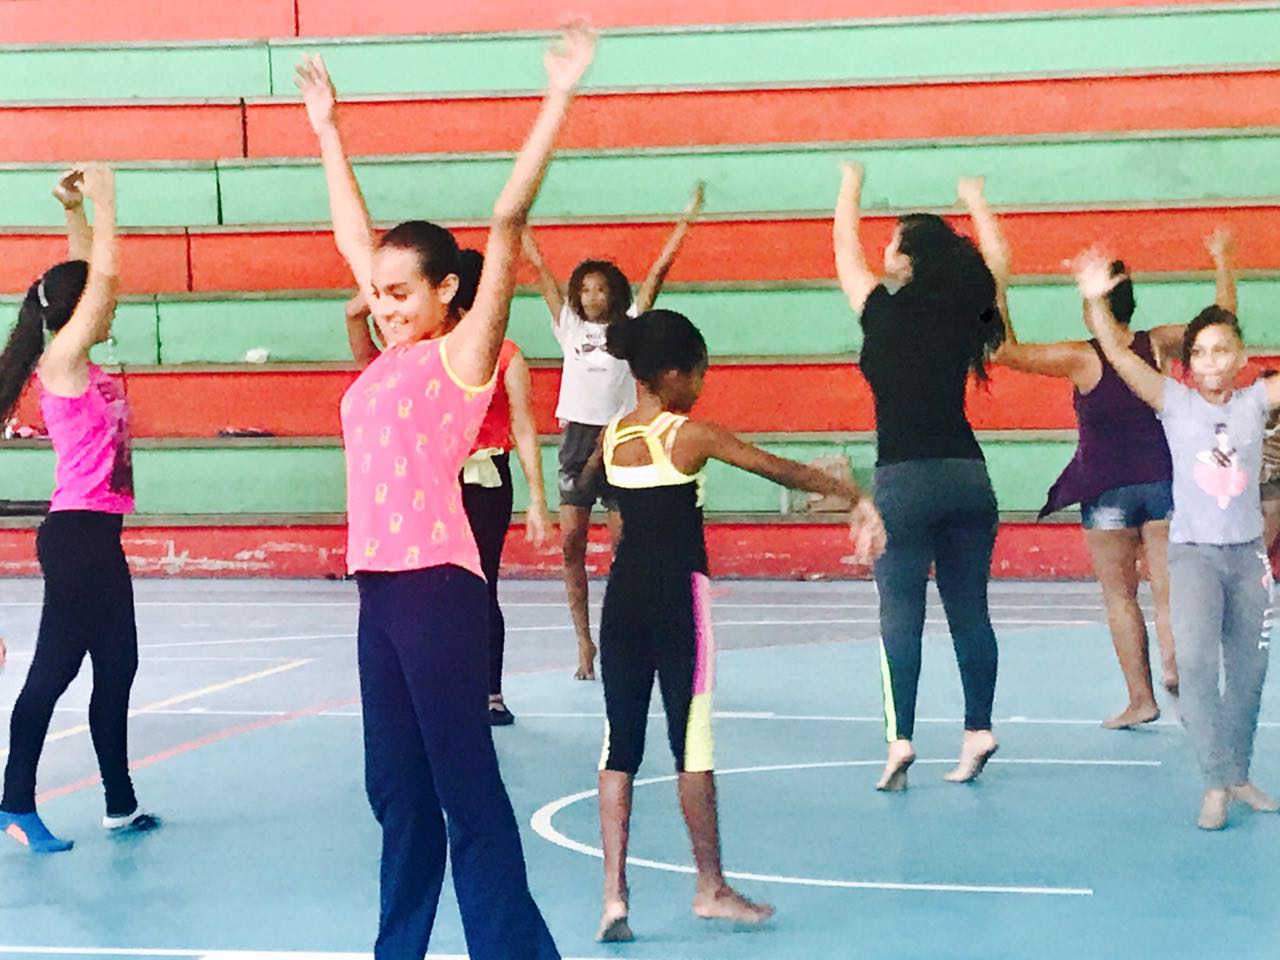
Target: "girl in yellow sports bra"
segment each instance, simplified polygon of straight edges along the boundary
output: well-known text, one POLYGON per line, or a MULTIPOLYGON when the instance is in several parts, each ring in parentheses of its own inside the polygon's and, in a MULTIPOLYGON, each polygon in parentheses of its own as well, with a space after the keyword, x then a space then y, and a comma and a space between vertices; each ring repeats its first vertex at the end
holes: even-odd
POLYGON ((605 595, 601 627, 601 664, 607 723, 598 781, 605 867, 604 909, 597 940, 609 942, 631 940, 625 867, 633 780, 642 758, 648 709, 655 673, 660 686, 678 778, 680 801, 690 835, 698 876, 692 911, 700 917, 759 923, 772 915, 773 907, 748 901, 728 885, 721 869, 712 753, 711 716, 714 658, 709 601, 708 563, 702 525, 703 469, 709 459, 718 459, 795 489, 848 497, 854 504, 850 526, 861 562, 869 562, 883 549, 885 533, 871 500, 849 479, 836 479, 812 467, 769 454, 713 424, 690 420, 687 415, 700 394, 709 358, 704 338, 687 318, 673 311, 655 310, 608 328, 608 352, 628 362, 639 388, 636 410, 609 423, 583 476, 590 482, 602 465, 617 494, 624 525, 605 595))

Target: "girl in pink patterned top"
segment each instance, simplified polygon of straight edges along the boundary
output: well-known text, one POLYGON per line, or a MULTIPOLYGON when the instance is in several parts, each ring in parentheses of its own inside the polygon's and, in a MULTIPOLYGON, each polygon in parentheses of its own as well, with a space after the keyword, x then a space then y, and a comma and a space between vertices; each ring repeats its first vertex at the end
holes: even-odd
POLYGON ((321 148, 338 247, 366 297, 386 349, 366 368, 341 401, 348 482, 348 569, 357 576, 360 598, 358 653, 365 733, 367 792, 383 833, 381 920, 374 956, 379 960, 422 955, 429 943, 448 850, 470 956, 479 960, 558 960, 559 954, 528 889, 517 824, 500 776, 487 714, 487 593, 475 543, 462 508, 459 476, 494 390, 494 373, 507 324, 521 234, 575 87, 593 57, 594 33, 574 24, 545 57, 550 86, 540 112, 494 208, 483 270, 472 308, 457 321, 458 247, 448 230, 422 221, 405 222, 377 240, 338 132, 335 91, 318 56, 298 66, 298 83, 321 148))
POLYGON ((73 845, 52 835, 35 812, 36 766, 56 703, 78 673, 86 654, 92 662, 94 680, 88 720, 106 794, 105 827, 114 830, 151 829, 160 822, 139 809, 128 769, 127 746, 128 703, 138 657, 131 578, 120 541, 123 515, 134 509, 127 403, 119 385, 88 359, 91 347, 108 339, 116 305, 117 269, 114 181, 110 170, 94 168, 67 174, 54 191, 67 210, 72 260, 52 267, 30 288, 20 309, 18 322, 0 358, 0 422, 9 414, 34 370, 40 390, 41 409, 56 456, 56 483, 48 515, 37 534, 37 551, 44 577, 44 601, 34 658, 11 717, 10 746, 0 810, 0 830, 35 852, 61 852, 73 845), (94 200, 96 225, 91 233, 82 208, 84 195, 94 200))

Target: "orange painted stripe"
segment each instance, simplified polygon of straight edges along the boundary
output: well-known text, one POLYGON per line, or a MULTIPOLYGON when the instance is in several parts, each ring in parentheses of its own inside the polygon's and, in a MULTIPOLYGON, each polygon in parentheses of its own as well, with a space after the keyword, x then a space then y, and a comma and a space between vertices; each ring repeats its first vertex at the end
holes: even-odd
MULTIPOLYGON (((1280 71, 1104 78, 976 82, 832 88, 583 95, 576 103, 559 142, 563 149, 637 148, 671 146, 972 137, 1280 125, 1280 71)), ((516 151, 537 110, 537 97, 347 102, 342 106, 342 128, 352 154, 403 154, 457 151, 516 151)), ((247 109, 248 150, 252 157, 312 156, 315 143, 301 104, 251 103, 247 109)))
POLYGON ((101 5, 81 0, 6 0, 0 4, 0 35, 6 44, 61 44, 98 42, 267 38, 295 35, 294 0, 224 0, 196 7, 170 0, 113 0, 101 5))
POLYGON ((365 0, 355 5, 348 0, 299 0, 299 23, 301 36, 548 30, 564 19, 566 8, 585 14, 597 27, 642 26, 675 26, 689 24, 729 24, 968 14, 993 14, 1056 10, 1087 10, 1191 4, 1194 0, 892 0, 796 0, 782 5, 775 0, 700 0, 692 5, 688 0, 590 0, 566 7, 562 0, 481 0, 471 3, 406 3, 401 0, 365 0))
MULTIPOLYGON (((1209 269, 1203 240, 1218 224, 1231 224, 1240 240, 1239 265, 1245 269, 1280 269, 1280 205, 1263 207, 1012 213, 1001 217, 1015 255, 1016 270, 1028 274, 1066 273, 1064 262, 1090 243, 1099 242, 1125 258, 1134 271, 1159 272, 1209 269)), ((673 282, 834 280, 830 219, 701 222, 692 229, 668 279, 673 282)), ((351 288, 355 285, 328 232, 191 233, 193 289, 206 292, 246 290, 351 288)), ((565 278, 578 261, 589 256, 612 257, 633 280, 644 276, 672 227, 670 223, 630 223, 626 224, 536 225, 546 259, 556 274, 565 278)), ((869 262, 877 263, 893 229, 893 219, 873 213, 864 219, 863 229, 869 262)), ((480 227, 455 228, 460 244, 483 249, 485 233, 480 227)), ((525 267, 520 282, 533 283, 534 275, 525 267)), ((971 229, 964 217, 955 221, 966 232, 971 229)))
MULTIPOLYGON (((122 239, 121 260, 121 291, 126 294, 182 292, 188 290, 187 239, 184 233, 166 234, 125 234, 122 239)), ((42 272, 52 265, 68 258, 67 238, 56 234, 34 234, 30 235, 8 233, 0 235, 0 293, 24 293, 42 272)))
POLYGON ((136 160, 211 160, 244 156, 243 107, 237 103, 222 104, 30 106, 0 108, 0 162, 41 163, 75 163, 90 159, 105 161, 136 160))

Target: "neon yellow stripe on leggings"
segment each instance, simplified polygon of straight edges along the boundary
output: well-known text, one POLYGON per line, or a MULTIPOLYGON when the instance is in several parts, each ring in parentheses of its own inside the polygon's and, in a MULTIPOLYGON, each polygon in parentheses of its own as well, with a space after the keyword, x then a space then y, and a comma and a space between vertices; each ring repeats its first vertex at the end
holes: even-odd
POLYGON ((882 639, 879 648, 882 680, 885 720, 885 733, 887 743, 898 739, 896 711, 893 693, 890 667, 882 639))

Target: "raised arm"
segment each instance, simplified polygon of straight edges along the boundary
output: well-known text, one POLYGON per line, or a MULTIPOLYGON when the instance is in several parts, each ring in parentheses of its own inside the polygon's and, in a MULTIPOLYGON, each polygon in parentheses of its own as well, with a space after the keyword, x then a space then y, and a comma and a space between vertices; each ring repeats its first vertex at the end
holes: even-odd
POLYGON ((362 292, 370 291, 372 258, 375 245, 374 232, 364 199, 343 145, 337 122, 337 95, 323 60, 319 55, 304 58, 297 66, 295 82, 303 96, 309 120, 318 140, 328 189, 333 230, 338 250, 352 271, 362 292))
POLYGON ((83 202, 84 198, 81 188, 83 180, 83 170, 70 170, 63 174, 53 189, 52 194, 64 208, 66 231, 69 244, 68 260, 87 260, 91 257, 93 235, 84 210, 83 202))
POLYGON ((1007 289, 1012 275, 1012 258, 1007 242, 997 218, 991 210, 984 196, 985 179, 981 177, 969 177, 959 179, 957 186, 958 196, 965 206, 974 224, 980 252, 997 285, 997 301, 1006 331, 1005 343, 1016 343, 1016 338, 1012 325, 1007 300, 1007 289))
POLYGON ((867 265, 859 234, 861 210, 861 191, 864 174, 863 165, 845 161, 842 165, 842 181, 834 216, 833 236, 836 270, 841 287, 855 312, 861 314, 867 298, 880 280, 867 265))
POLYGON ((1078 287, 1086 303, 1086 323, 1097 339, 1108 360, 1137 396, 1158 411, 1163 409, 1166 377, 1151 367, 1125 344, 1121 328, 1111 311, 1106 296, 1121 278, 1111 275, 1110 261, 1097 250, 1089 250, 1079 256, 1074 265, 1078 287))
POLYGON ((492 376, 508 322, 522 233, 531 207, 543 179, 559 130, 566 116, 576 86, 593 59, 596 34, 581 21, 568 27, 543 59, 548 73, 548 90, 530 134, 516 158, 510 177, 495 203, 481 277, 473 307, 448 336, 447 349, 454 374, 470 385, 485 384, 492 376))
POLYGON ((512 433, 518 458, 526 477, 530 500, 526 518, 526 539, 538 545, 544 542, 551 530, 551 521, 546 501, 542 465, 536 424, 532 404, 532 388, 530 370, 522 353, 517 351, 507 368, 504 383, 510 402, 512 418, 512 433))
POLYGON ((1234 314, 1238 312, 1235 253, 1236 248, 1234 235, 1228 227, 1222 226, 1206 239, 1206 247, 1213 261, 1215 270, 1215 305, 1234 314))
POLYGON ((522 246, 525 257, 536 270, 539 288, 551 313, 553 324, 558 324, 565 300, 565 292, 546 264, 531 228, 526 226, 522 233, 522 246))
POLYGON ((368 321, 371 312, 364 292, 357 292, 345 305, 346 322, 349 345, 354 359, 361 368, 365 367, 380 355, 381 351, 372 334, 368 321))
POLYGON ((56 334, 40 360, 39 371, 44 386, 56 395, 78 396, 86 389, 88 382, 88 354, 93 345, 103 340, 109 332, 117 301, 118 253, 114 177, 109 169, 91 166, 84 173, 80 190, 94 202, 94 221, 86 286, 69 320, 56 334))
POLYGON ((704 202, 705 184, 699 180, 694 186, 690 201, 676 223, 663 248, 638 291, 635 301, 636 313, 644 313, 650 309, 662 287, 666 276, 679 251, 690 226, 700 215, 704 202))

